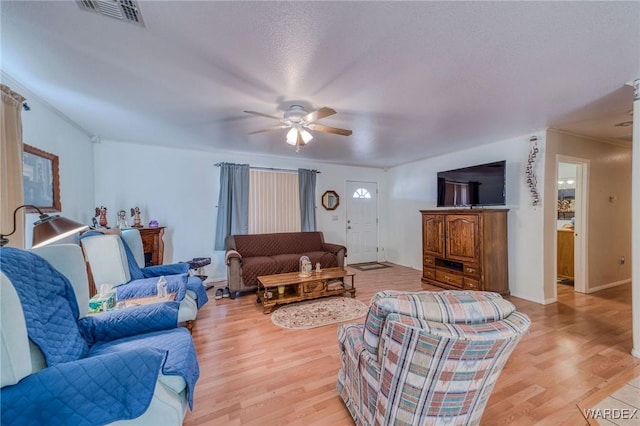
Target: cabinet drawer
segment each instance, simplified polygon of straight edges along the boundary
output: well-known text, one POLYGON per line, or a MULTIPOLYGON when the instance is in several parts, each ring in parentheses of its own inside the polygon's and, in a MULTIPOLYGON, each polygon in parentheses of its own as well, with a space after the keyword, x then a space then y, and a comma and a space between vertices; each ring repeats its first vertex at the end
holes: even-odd
POLYGON ((459 275, 451 274, 440 270, 436 270, 436 280, 450 285, 462 288, 463 286, 463 277, 459 275))
POLYGON ((480 272, 478 265, 472 264, 465 264, 463 269, 465 275, 479 276, 479 272, 480 272))
POLYGON ((432 256, 424 256, 424 258, 423 265, 426 267, 434 267, 435 265, 435 258, 432 256))
POLYGON ((480 285, 478 280, 473 279, 466 277, 464 277, 464 289, 469 290, 480 290, 480 285))
POLYGON ((303 284, 303 292, 306 293, 312 293, 322 291, 324 290, 325 282, 324 280, 320 280, 318 281, 314 281, 306 283, 303 284))
POLYGON ((424 268, 423 271, 423 277, 435 280, 436 278, 436 274, 435 269, 431 268, 424 268))

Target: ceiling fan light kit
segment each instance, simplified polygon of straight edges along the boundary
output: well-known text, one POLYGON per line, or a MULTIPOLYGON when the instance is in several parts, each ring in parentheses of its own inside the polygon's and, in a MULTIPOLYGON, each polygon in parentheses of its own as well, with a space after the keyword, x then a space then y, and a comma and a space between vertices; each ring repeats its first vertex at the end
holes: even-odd
POLYGON ((308 113, 299 105, 292 105, 284 114, 282 118, 253 111, 243 111, 247 113, 277 120, 284 124, 248 133, 252 134, 285 128, 290 128, 286 137, 286 142, 291 145, 296 147, 296 153, 303 146, 310 142, 314 136, 306 129, 317 131, 331 133, 346 136, 353 134, 351 130, 337 128, 316 124, 315 121, 336 114, 336 111, 331 108, 323 107, 312 112, 308 113))

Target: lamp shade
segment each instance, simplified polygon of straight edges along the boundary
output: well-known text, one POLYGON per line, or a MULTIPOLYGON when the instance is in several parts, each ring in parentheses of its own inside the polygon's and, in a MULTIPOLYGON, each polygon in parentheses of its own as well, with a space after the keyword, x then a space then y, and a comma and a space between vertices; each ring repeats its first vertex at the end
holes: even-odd
POLYGON ((88 228, 88 226, 57 215, 52 216, 46 216, 34 223, 32 248, 34 248, 49 244, 67 237, 88 228))
POLYGON ((291 128, 287 134, 286 142, 291 145, 296 145, 298 129, 295 127, 291 127, 291 128))

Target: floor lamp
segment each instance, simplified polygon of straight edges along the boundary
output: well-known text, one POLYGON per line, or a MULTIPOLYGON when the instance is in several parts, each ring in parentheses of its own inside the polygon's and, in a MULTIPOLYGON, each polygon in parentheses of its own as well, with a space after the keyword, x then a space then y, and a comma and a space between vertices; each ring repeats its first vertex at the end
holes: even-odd
POLYGON ((15 233, 16 229, 16 216, 19 209, 29 207, 33 208, 39 212, 39 220, 34 223, 32 248, 36 248, 57 241, 81 231, 86 230, 88 226, 57 215, 48 215, 44 213, 36 206, 24 204, 18 207, 14 210, 13 217, 13 230, 8 234, 0 234, 0 247, 6 245, 9 241, 8 237, 15 233))

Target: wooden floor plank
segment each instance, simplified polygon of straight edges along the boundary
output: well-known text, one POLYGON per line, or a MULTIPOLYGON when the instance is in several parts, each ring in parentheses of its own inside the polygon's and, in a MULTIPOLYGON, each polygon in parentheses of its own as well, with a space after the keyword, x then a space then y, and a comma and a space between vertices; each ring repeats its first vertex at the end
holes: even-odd
MULTIPOLYGON (((255 295, 247 295, 233 299, 211 300, 199 313, 193 332, 200 363, 201 377, 196 387, 194 412, 187 412, 185 426, 206 425, 352 425, 353 421, 337 393, 335 385, 340 362, 337 341, 337 324, 306 330, 287 330, 275 326, 256 301, 255 295)), ((621 372, 632 371, 639 361, 631 356, 631 285, 627 284, 588 295, 576 294, 570 286, 558 285, 558 304, 542 305, 511 297, 511 301, 533 320, 531 329, 515 350, 497 382, 482 419, 482 425, 586 424, 579 407, 609 390, 613 383, 625 376, 621 372)), ((390 268, 367 271, 355 270, 356 298, 366 304, 377 291, 392 289, 411 291, 421 291, 420 271, 396 265, 390 268)))

